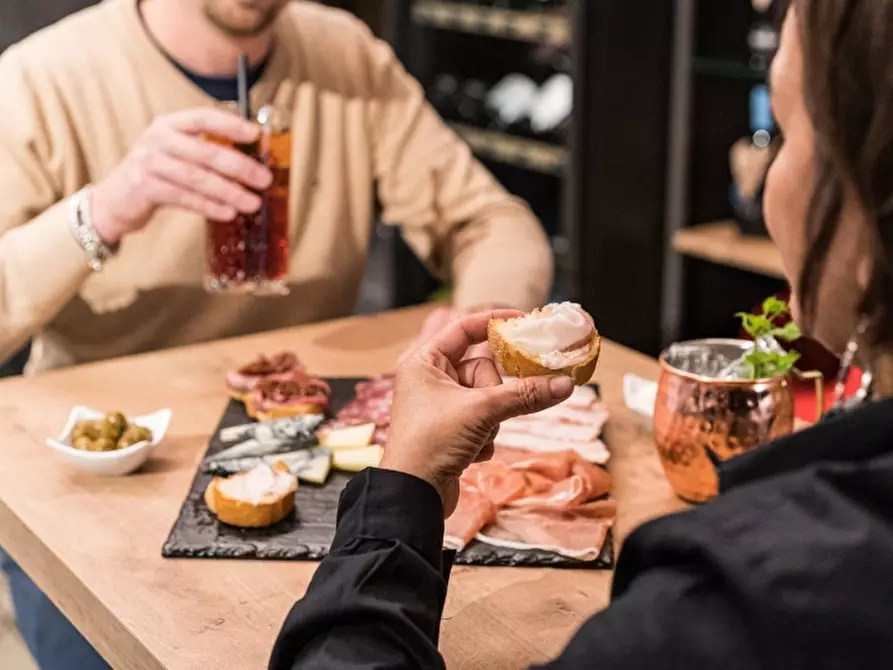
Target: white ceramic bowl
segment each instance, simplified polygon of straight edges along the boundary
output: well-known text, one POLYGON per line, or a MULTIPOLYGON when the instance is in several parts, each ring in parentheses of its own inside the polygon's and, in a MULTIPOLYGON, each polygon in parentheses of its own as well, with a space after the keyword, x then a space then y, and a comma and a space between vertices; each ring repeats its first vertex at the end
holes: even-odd
POLYGON ((106 414, 80 405, 72 409, 67 423, 57 439, 47 439, 46 444, 60 454, 69 462, 77 468, 95 475, 106 476, 116 476, 131 473, 143 465, 150 455, 152 449, 163 439, 171 420, 172 412, 168 409, 163 409, 149 415, 129 418, 132 423, 150 429, 153 436, 152 440, 138 443, 122 449, 106 452, 90 452, 76 449, 71 446, 71 434, 77 421, 99 419, 106 414))

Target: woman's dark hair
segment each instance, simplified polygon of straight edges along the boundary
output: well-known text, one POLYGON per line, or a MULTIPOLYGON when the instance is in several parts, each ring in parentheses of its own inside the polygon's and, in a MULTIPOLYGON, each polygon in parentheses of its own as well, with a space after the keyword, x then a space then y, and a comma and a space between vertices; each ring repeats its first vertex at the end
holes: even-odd
POLYGON ((818 289, 829 251, 839 227, 845 191, 853 191, 866 212, 870 228, 873 270, 860 307, 862 315, 868 318, 869 344, 893 344, 893 168, 893 0, 791 0, 800 25, 804 61, 804 94, 816 136, 816 173, 807 220, 807 255, 800 281, 798 298, 807 317, 814 322, 818 289))

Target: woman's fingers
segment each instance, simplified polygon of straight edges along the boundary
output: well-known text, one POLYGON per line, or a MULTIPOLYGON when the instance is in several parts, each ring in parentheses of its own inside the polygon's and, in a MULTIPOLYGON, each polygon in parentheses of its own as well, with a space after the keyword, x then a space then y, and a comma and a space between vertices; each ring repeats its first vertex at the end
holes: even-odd
POLYGON ((455 366, 456 373, 460 384, 468 388, 487 388, 502 385, 502 379, 495 363, 490 358, 472 358, 470 359, 465 359, 455 366))
POLYGON ((497 386, 479 390, 488 413, 488 417, 495 424, 518 416, 535 413, 549 408, 565 400, 573 393, 574 385, 571 379, 563 376, 547 377, 542 376, 519 379, 497 386))
POLYGON ((488 461, 492 459, 494 455, 495 450, 495 446, 494 442, 490 441, 484 445, 474 460, 475 463, 479 463, 488 461))

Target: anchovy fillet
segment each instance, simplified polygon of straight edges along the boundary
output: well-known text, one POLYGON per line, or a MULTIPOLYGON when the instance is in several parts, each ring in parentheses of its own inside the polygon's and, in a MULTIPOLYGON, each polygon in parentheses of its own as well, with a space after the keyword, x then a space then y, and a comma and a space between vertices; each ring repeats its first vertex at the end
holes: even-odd
POLYGON ((326 448, 319 447, 311 449, 303 449, 281 453, 221 460, 207 461, 202 465, 202 472, 223 476, 234 474, 250 470, 260 464, 265 464, 271 467, 278 462, 282 462, 292 474, 297 476, 317 459, 322 456, 328 456, 331 452, 326 448))
POLYGON ((261 442, 255 439, 250 439, 208 457, 204 460, 203 465, 208 466, 216 462, 233 460, 239 458, 258 457, 310 448, 316 446, 317 442, 315 436, 311 435, 297 440, 288 440, 261 442))
POLYGON ((259 442, 269 442, 295 440, 313 434, 325 417, 320 414, 308 414, 290 418, 277 419, 271 421, 251 423, 224 428, 220 433, 220 439, 225 443, 235 442, 241 440, 255 439, 259 442))

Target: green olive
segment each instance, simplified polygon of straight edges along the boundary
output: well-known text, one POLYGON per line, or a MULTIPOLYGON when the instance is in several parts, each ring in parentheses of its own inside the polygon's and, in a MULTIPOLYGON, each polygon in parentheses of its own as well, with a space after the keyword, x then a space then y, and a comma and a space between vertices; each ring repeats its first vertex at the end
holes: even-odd
POLYGON ((100 435, 100 427, 102 423, 101 421, 89 420, 83 420, 76 423, 72 431, 72 441, 80 437, 86 437, 92 440, 98 438, 100 435))
POLYGON ((116 443, 124 431, 125 427, 123 427, 114 422, 110 422, 106 420, 101 423, 99 433, 100 431, 100 437, 107 438, 116 443))
POLYGON ((122 432, 127 428, 128 422, 124 414, 120 412, 108 412, 105 418, 106 423, 116 426, 120 428, 122 432))
POLYGON ((85 435, 81 435, 73 439, 72 444, 73 448, 80 450, 87 451, 93 451, 92 447, 93 441, 89 437, 85 435))
POLYGON ((149 429, 138 425, 130 425, 124 432, 118 442, 120 448, 131 446, 138 443, 151 440, 153 436, 149 429))
POLYGON ((91 451, 107 452, 114 451, 118 448, 115 441, 105 437, 101 437, 98 439, 93 441, 91 451))

